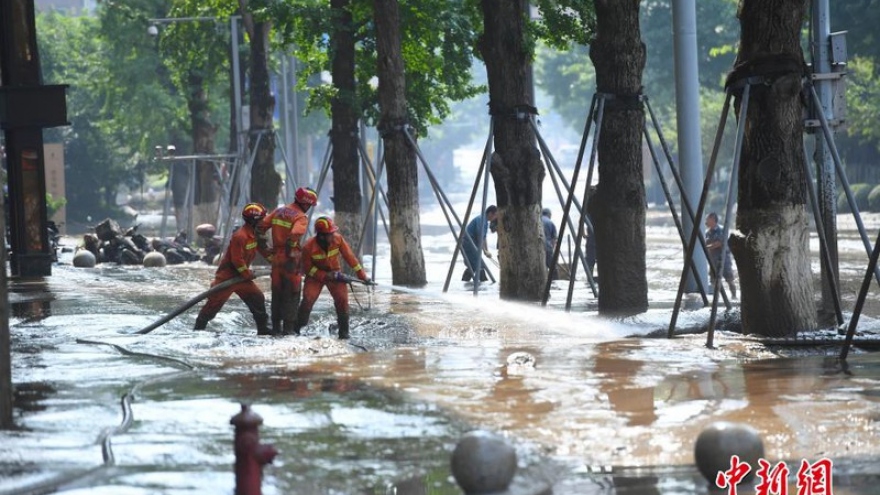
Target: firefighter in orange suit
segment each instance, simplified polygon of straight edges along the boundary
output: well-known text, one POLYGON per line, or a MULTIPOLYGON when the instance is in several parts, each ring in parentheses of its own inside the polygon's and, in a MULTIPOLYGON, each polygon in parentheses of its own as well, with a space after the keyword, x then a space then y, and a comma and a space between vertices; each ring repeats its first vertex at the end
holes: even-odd
POLYGON ((307 324, 314 304, 325 284, 333 298, 337 317, 339 339, 349 339, 349 317, 348 290, 342 268, 340 257, 350 266, 360 280, 370 284, 369 278, 349 245, 342 236, 331 218, 323 216, 317 219, 315 223, 316 235, 307 241, 303 247, 303 262, 305 277, 302 302, 299 307, 295 334, 299 334, 301 328, 307 324))
POLYGON ((258 250, 266 258, 270 253, 258 246, 257 236, 260 223, 267 214, 266 208, 258 203, 250 203, 243 208, 242 215, 245 224, 235 231, 215 273, 215 277, 211 285, 213 287, 230 279, 241 276, 244 280, 210 295, 197 316, 194 329, 199 330, 205 329, 209 321, 213 319, 233 293, 237 294, 250 310, 256 323, 258 335, 270 335, 263 291, 253 282, 254 275, 250 268, 258 250))
POLYGON ((293 203, 275 208, 260 224, 265 229, 271 228, 272 251, 271 288, 271 327, 274 334, 290 334, 294 331, 297 307, 300 301, 302 280, 301 263, 301 245, 308 228, 307 211, 318 202, 317 193, 310 188, 301 187, 296 190, 293 203))

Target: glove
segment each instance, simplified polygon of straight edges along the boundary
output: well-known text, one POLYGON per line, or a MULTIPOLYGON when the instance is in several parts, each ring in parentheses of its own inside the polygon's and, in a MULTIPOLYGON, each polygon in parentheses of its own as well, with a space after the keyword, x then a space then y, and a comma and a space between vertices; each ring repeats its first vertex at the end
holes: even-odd
POLYGON ((301 252, 299 242, 289 239, 286 246, 286 252, 287 256, 291 258, 301 256, 301 252))
POLYGON ((483 252, 487 258, 492 259, 492 254, 487 250, 483 252))
POLYGON ((332 271, 334 272, 329 272, 328 276, 329 280, 337 282, 344 282, 347 280, 346 279, 345 275, 341 272, 337 271, 332 271))
POLYGON ((370 277, 369 276, 365 276, 365 277, 361 279, 365 285, 374 285, 374 283, 370 277))

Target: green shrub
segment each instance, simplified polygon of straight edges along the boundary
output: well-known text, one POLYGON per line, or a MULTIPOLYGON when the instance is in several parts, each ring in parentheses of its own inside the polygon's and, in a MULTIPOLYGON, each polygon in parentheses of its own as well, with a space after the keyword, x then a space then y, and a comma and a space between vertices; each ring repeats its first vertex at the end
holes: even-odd
POLYGON ((880 185, 876 185, 871 191, 868 197, 868 207, 867 211, 874 212, 880 212, 880 185))
MULTIPOLYGON (((861 211, 868 211, 869 205, 869 195, 875 187, 871 184, 863 183, 860 183, 851 185, 851 191, 857 207, 861 211)), ((851 212, 845 193, 841 192, 837 201, 837 208, 839 212, 851 212)))
POLYGON ((64 207, 68 203, 65 197, 54 198, 50 193, 46 193, 47 217, 50 218, 59 210, 64 207))

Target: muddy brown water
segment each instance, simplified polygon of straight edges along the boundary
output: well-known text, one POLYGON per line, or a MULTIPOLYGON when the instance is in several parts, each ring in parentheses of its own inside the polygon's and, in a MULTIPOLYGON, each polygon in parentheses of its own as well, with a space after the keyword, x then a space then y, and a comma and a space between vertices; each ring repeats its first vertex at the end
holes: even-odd
MULTIPOLYGON (((232 493, 231 418, 246 401, 263 417, 262 437, 282 452, 265 470, 264 493, 460 494, 449 472, 449 455, 463 432, 478 428, 499 432, 517 447, 520 467, 514 487, 551 487, 554 493, 711 493, 694 467, 693 444, 700 431, 716 420, 746 423, 760 431, 768 460, 795 466, 802 460, 832 459, 836 493, 877 494, 880 359, 877 354, 855 347, 846 363, 836 359, 840 346, 769 347, 720 327, 710 350, 702 333, 670 339, 647 337, 667 327, 681 270, 680 247, 671 226, 649 226, 651 310, 635 317, 611 320, 596 316, 595 301, 583 282, 578 283, 572 312, 564 312, 565 284, 552 292, 549 308, 499 301, 496 286, 486 285, 475 298, 470 287, 454 280, 448 293, 442 291, 451 245, 440 238, 428 241, 429 286, 418 291, 392 287, 383 275, 374 293, 357 289, 352 298, 352 346, 329 337, 334 317, 327 294, 323 294, 304 338, 256 338, 247 308, 233 298, 204 333, 191 331, 195 308, 147 335, 128 335, 208 286, 213 269, 198 264, 154 269, 110 265, 85 270, 57 264, 50 279, 12 283, 13 378, 17 392, 15 431, 0 433, 0 493, 24 493, 43 482, 73 493, 232 493), (114 462, 108 465, 95 440, 121 423, 120 396, 132 392, 132 425, 111 436, 114 462)), ((860 240, 848 233, 841 240, 843 311, 851 311, 867 260, 860 240)), ((679 327, 696 331, 708 321, 709 308, 693 309, 696 298, 688 295, 689 305, 679 318, 679 327)), ((876 284, 858 329, 865 337, 880 333, 876 284)), ((377 264, 387 263, 387 246, 378 255, 377 264)), ((789 487, 796 494, 794 474, 789 487)))

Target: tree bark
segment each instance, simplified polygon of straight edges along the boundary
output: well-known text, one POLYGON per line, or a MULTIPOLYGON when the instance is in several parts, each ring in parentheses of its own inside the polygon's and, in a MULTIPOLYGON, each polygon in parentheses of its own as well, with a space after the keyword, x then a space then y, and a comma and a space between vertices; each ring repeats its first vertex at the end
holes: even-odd
POLYGON ((375 0, 374 9, 377 37, 377 71, 379 82, 378 93, 381 115, 378 127, 384 143, 384 153, 388 176, 388 200, 389 204, 392 280, 395 285, 422 286, 427 283, 424 255, 421 244, 418 175, 415 149, 409 144, 404 127, 409 125, 407 111, 405 71, 401 50, 399 4, 397 0, 375 0))
POLYGON ((524 26, 528 18, 527 4, 521 1, 501 0, 481 0, 484 22, 484 33, 479 42, 479 48, 486 63, 490 102, 490 112, 494 119, 494 151, 491 157, 491 173, 494 181, 499 217, 498 225, 500 273, 500 296, 505 299, 531 301, 541 301, 547 275, 545 259, 542 223, 540 219, 544 167, 536 145, 534 132, 528 120, 535 113, 530 62, 531 54, 525 42, 524 26))
POLYGON ((730 236, 729 245, 739 268, 742 291, 742 322, 745 332, 775 337, 796 335, 798 331, 812 329, 817 326, 809 254, 809 230, 805 188, 801 83, 804 60, 800 43, 800 32, 807 5, 806 0, 744 0, 740 7, 741 40, 735 68, 727 80, 737 95, 736 107, 739 119, 746 118, 739 174, 737 232, 730 236), (748 77, 761 77, 761 82, 751 85, 747 114, 741 115, 742 82, 748 77))
MULTIPOLYGON (((204 78, 197 74, 190 73, 188 85, 190 89, 187 99, 191 122, 194 153, 198 155, 211 155, 215 153, 215 140, 217 129, 211 118, 207 93, 204 88, 204 78)), ((219 185, 214 163, 210 161, 198 160, 195 165, 196 177, 193 218, 193 225, 217 222, 217 204, 219 197, 219 185)))
POLYGON ((645 122, 642 104, 639 98, 642 92, 642 75, 645 64, 645 47, 641 40, 639 21, 639 0, 594 0, 597 21, 596 36, 590 47, 590 56, 596 71, 597 92, 611 96, 606 102, 598 147, 598 170, 600 179, 590 205, 590 213, 596 234, 597 270, 601 284, 598 301, 599 313, 607 315, 630 315, 647 311, 648 297, 646 270, 645 217, 646 203, 642 158, 642 134, 645 122))
POLYGON ((275 139, 273 119, 275 104, 275 98, 271 91, 268 66, 269 34, 272 22, 255 20, 252 14, 248 13, 246 0, 239 0, 243 14, 243 20, 250 39, 250 92, 249 97, 250 113, 249 150, 253 151, 257 145, 254 161, 251 167, 251 180, 250 189, 252 201, 261 203, 270 210, 278 204, 281 185, 281 177, 274 166, 275 139))
POLYGON ((353 21, 350 9, 350 0, 330 0, 334 21, 334 30, 331 36, 331 72, 336 94, 331 103, 332 122, 330 136, 332 148, 333 194, 332 200, 335 212, 335 219, 341 231, 352 246, 358 245, 362 222, 361 211, 362 198, 360 186, 359 130, 358 126, 359 112, 356 84, 355 67, 355 41, 353 21))

